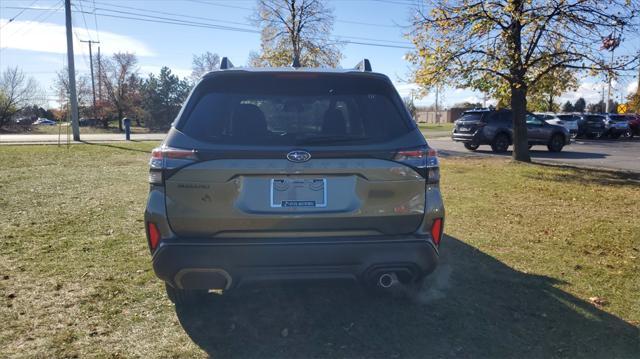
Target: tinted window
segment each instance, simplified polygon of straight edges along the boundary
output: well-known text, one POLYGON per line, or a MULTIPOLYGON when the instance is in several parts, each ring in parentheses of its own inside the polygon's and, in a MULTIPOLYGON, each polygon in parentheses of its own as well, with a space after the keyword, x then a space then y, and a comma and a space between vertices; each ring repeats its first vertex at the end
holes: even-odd
POLYGON ((476 121, 478 122, 482 120, 483 116, 486 113, 482 112, 465 112, 460 118, 459 120, 464 121, 476 121))
POLYGON ((195 92, 177 126, 181 131, 197 139, 213 143, 251 145, 341 145, 355 143, 385 142, 406 134, 414 128, 391 85, 383 79, 356 76, 319 74, 259 73, 258 74, 224 75, 204 81, 195 92))
POLYGON ((619 122, 626 121, 628 120, 627 116, 621 115, 611 115, 610 118, 613 122, 619 122))
POLYGON ((570 115, 558 115, 557 117, 562 120, 565 121, 576 121, 578 120, 578 116, 570 115))
POLYGON ((583 117, 586 122, 590 122, 597 123, 601 122, 605 119, 604 118, 603 116, 595 116, 591 115, 593 116, 585 116, 583 117))

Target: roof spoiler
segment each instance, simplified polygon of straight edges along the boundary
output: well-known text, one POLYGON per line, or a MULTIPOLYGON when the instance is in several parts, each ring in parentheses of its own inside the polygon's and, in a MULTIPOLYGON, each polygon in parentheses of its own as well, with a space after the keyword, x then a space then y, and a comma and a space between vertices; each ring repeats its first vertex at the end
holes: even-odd
POLYGON ((371 64, 369 60, 365 58, 364 57, 354 68, 354 70, 365 72, 371 72, 372 70, 371 64))
POLYGON ((233 68, 234 67, 230 60, 229 61, 228 57, 222 57, 220 64, 220 70, 224 70, 233 68))

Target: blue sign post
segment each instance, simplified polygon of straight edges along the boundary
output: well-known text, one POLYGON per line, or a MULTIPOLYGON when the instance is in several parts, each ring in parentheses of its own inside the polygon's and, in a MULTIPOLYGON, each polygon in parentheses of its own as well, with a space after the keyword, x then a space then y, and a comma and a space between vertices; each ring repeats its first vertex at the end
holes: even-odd
POLYGON ((124 118, 123 121, 125 132, 125 139, 128 141, 130 141, 130 132, 131 120, 128 118, 124 118))

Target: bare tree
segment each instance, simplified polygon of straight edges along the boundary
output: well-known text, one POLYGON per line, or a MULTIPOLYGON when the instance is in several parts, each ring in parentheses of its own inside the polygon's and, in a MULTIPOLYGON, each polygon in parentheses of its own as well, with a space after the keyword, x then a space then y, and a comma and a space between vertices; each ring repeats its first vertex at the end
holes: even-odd
POLYGON ((191 80, 194 82, 198 81, 203 75, 218 68, 220 61, 220 56, 217 54, 208 51, 200 55, 193 55, 192 66, 191 80))
POLYGON ((520 161, 530 161, 525 116, 528 92, 539 85, 540 81, 558 69, 579 69, 594 72, 606 72, 610 74, 630 68, 636 59, 631 56, 620 56, 613 62, 608 51, 619 45, 622 33, 638 32, 639 0, 505 0, 483 1, 453 0, 449 1, 433 1, 427 6, 418 8, 411 35, 417 50, 409 56, 417 68, 415 80, 427 88, 443 81, 462 87, 472 87, 480 89, 487 84, 499 82, 501 87, 510 93, 510 105, 514 114, 513 159, 520 161))
POLYGON ((101 68, 103 72, 100 77, 108 99, 108 105, 117 117, 120 131, 123 130, 122 123, 123 116, 132 116, 136 115, 139 109, 140 99, 141 78, 138 76, 137 59, 135 55, 130 53, 116 53, 109 59, 104 59, 101 68))
POLYGON ((341 59, 340 44, 330 37, 333 28, 334 18, 332 10, 319 0, 258 0, 257 10, 253 20, 262 28, 261 39, 261 52, 250 54, 250 63, 255 66, 285 66, 293 64, 300 66, 337 66, 341 59))
POLYGON ((38 86, 36 80, 30 77, 26 77, 23 71, 17 67, 13 67, 5 70, 0 77, 0 129, 4 126, 11 120, 13 116, 27 106, 33 101, 38 94, 38 86))
MULTIPOLYGON (((56 73, 56 77, 53 85, 53 89, 56 93, 60 107, 60 115, 66 119, 69 106, 69 98, 70 94, 69 85, 69 77, 68 68, 66 67, 56 73)), ((91 104, 91 97, 92 93, 91 90, 90 79, 86 76, 79 76, 76 72, 76 92, 80 115, 85 115, 89 114, 88 109, 91 104)))

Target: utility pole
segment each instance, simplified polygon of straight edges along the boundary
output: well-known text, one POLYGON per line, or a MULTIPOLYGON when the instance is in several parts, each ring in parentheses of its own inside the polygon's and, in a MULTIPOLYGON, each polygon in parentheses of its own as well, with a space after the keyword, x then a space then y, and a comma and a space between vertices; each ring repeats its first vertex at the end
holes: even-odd
POLYGON ((98 56, 97 54, 98 62, 98 98, 101 102, 102 101, 101 90, 102 86, 102 82, 101 78, 102 74, 101 63, 101 59, 100 46, 98 46, 98 56))
POLYGON ((67 49, 68 65, 69 77, 70 100, 71 108, 71 123, 74 141, 80 141, 80 136, 78 118, 78 109, 75 76, 75 71, 73 47, 71 12, 71 0, 65 0, 65 11, 66 27, 67 49))
POLYGON ((91 70, 92 92, 93 96, 93 111, 94 119, 97 118, 96 113, 96 92, 95 88, 94 71, 93 65, 92 48, 92 43, 100 44, 99 43, 98 41, 86 40, 80 40, 80 42, 87 43, 89 44, 90 64, 91 70))

